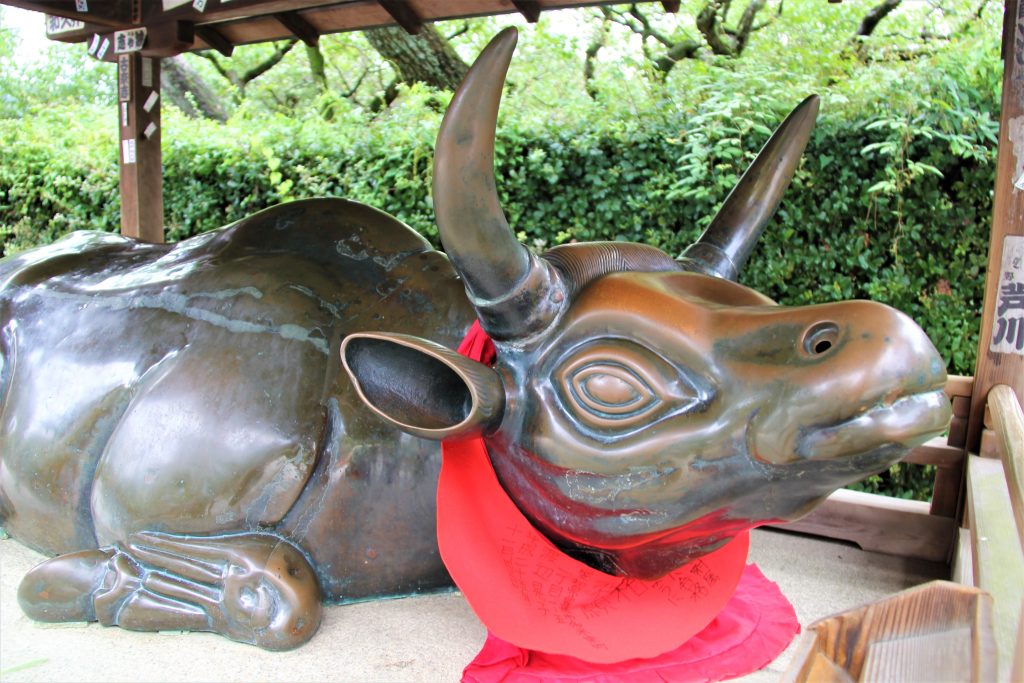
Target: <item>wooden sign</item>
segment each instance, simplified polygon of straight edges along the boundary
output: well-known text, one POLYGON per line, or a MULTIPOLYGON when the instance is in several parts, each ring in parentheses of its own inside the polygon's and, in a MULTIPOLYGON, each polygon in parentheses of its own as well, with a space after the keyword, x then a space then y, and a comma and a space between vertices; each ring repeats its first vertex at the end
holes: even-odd
POLYGON ((1002 262, 999 274, 998 292, 993 323, 990 350, 997 353, 1009 353, 1024 355, 1024 236, 1007 235, 1003 241, 1002 262))
POLYGON ((131 29, 118 31, 114 32, 114 50, 116 54, 123 54, 142 50, 146 40, 147 30, 145 27, 131 29))
POLYGON ((58 16, 46 15, 46 34, 48 37, 70 32, 84 29, 85 23, 81 21, 58 16))
POLYGON ((129 56, 126 54, 118 56, 118 98, 120 102, 128 102, 131 98, 131 66, 129 56))
POLYGON ((136 139, 126 139, 122 141, 122 162, 125 164, 136 164, 136 139))

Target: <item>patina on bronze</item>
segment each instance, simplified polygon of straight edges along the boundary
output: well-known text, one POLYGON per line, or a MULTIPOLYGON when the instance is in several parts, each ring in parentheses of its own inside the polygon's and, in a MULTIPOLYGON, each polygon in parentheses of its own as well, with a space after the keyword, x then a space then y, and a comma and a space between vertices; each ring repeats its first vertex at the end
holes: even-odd
POLYGON ((486 420, 474 421, 476 395, 492 396, 495 380, 482 365, 475 375, 458 365, 459 378, 481 377, 479 391, 430 392, 426 385, 402 405, 407 372, 388 363, 389 355, 420 347, 431 375, 440 375, 439 363, 456 367, 434 343, 386 333, 365 333, 348 336, 343 347, 347 368, 366 402, 401 429, 440 439, 481 432, 502 485, 532 523, 567 552, 611 573, 654 579, 713 550, 754 525, 800 517, 836 488, 883 468, 946 427, 951 411, 943 393, 945 366, 924 333, 906 316, 881 304, 858 301, 794 308, 779 307, 761 294, 733 282, 790 182, 813 127, 819 99, 810 96, 780 125, 703 234, 678 260, 643 245, 612 243, 559 246, 538 259, 516 241, 498 202, 493 173, 494 133, 503 80, 514 49, 515 34, 507 30, 483 52, 449 106, 435 149, 434 200, 440 236, 484 327, 496 342, 499 360, 493 372, 505 392, 500 424, 488 406, 486 420), (415 412, 424 401, 450 417, 450 427, 421 430, 415 412))
POLYGON ((417 592, 448 584, 432 533, 440 439, 483 434, 502 484, 530 520, 564 550, 610 572, 653 578, 709 551, 753 524, 798 517, 835 488, 880 469, 943 428, 948 418, 942 362, 920 328, 896 310, 864 301, 785 309, 733 281, 788 184, 813 124, 818 100, 810 97, 781 125, 702 237, 679 261, 644 245, 590 244, 559 247, 538 258, 516 242, 496 199, 492 158, 496 114, 516 34, 506 30, 483 52, 454 99, 437 140, 434 196, 441 236, 451 261, 393 217, 345 200, 311 200, 279 206, 172 247, 142 244, 102 233, 83 233, 0 263, 0 298, 3 406, 0 439, 0 522, 14 537, 54 557, 26 575, 18 596, 28 615, 45 620, 93 619, 129 628, 209 630, 275 650, 294 647, 312 636, 320 620, 320 603, 417 592), (498 343, 499 361, 494 370, 451 352, 477 316, 498 343))

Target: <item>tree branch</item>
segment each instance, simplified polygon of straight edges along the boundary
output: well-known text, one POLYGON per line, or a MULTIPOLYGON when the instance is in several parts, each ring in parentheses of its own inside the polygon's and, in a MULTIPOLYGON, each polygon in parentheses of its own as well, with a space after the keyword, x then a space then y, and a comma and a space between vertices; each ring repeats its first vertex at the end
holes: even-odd
POLYGON ((752 0, 745 9, 738 24, 735 39, 735 49, 737 55, 741 53, 745 47, 753 28, 755 19, 758 13, 762 10, 766 3, 766 0, 752 0))
POLYGON ((600 10, 606 21, 617 23, 624 26, 642 38, 644 54, 657 70, 664 75, 668 73, 679 60, 695 57, 702 46, 700 42, 684 36, 681 40, 673 40, 663 34, 652 26, 647 18, 636 5, 632 5, 627 13, 602 6, 600 10), (651 52, 647 44, 648 39, 652 39, 667 49, 664 55, 656 56, 651 52))
POLYGON ((328 91, 328 81, 325 68, 325 57, 317 44, 312 46, 307 44, 305 47, 311 75, 318 88, 322 92, 328 91))
POLYGON ((722 15, 722 8, 720 0, 710 0, 703 7, 696 17, 696 25, 714 54, 729 56, 736 56, 735 41, 725 34, 719 27, 722 15))
POLYGON ((353 97, 365 79, 370 74, 370 69, 367 68, 360 74, 355 83, 355 84, 350 87, 347 81, 345 81, 346 90, 340 94, 347 99, 353 97))
POLYGON ((223 77, 233 84, 235 83, 233 76, 226 68, 214 52, 206 50, 197 52, 196 55, 210 61, 216 71, 223 77))
POLYGON ((863 18, 855 34, 855 38, 865 38, 871 35, 877 27, 880 22, 900 5, 903 0, 883 0, 882 3, 872 8, 863 18))
POLYGON ((599 29, 595 34, 593 39, 588 46, 586 50, 583 71, 586 93, 593 99, 597 99, 597 91, 592 82, 596 69, 595 64, 598 53, 606 44, 610 25, 610 21, 606 18, 604 18, 599 29))
POLYGON ((274 43, 275 51, 264 60, 241 74, 238 78, 239 80, 238 84, 240 88, 243 88, 249 83, 265 73, 280 62, 297 43, 299 39, 293 38, 286 41, 274 43))
POLYGON ((470 27, 469 22, 463 22, 460 28, 451 34, 445 37, 445 40, 449 42, 455 38, 468 32, 470 27))

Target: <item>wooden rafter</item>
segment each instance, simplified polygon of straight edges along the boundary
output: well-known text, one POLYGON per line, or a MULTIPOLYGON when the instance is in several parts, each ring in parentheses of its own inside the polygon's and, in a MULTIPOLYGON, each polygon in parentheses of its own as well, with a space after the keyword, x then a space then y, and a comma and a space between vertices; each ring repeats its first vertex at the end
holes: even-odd
POLYGON ((212 26, 200 26, 195 29, 197 37, 224 56, 229 58, 233 53, 234 45, 229 41, 212 26))
POLYGON ((298 12, 287 12, 274 15, 277 20, 297 38, 301 40, 308 46, 313 47, 317 45, 319 40, 320 34, 316 28, 302 17, 298 12))
POLYGON ((378 0, 381 7, 404 29, 410 34, 415 35, 419 33, 422 26, 422 20, 410 6, 406 2, 399 0, 378 0))
POLYGON ((513 4, 520 13, 525 17, 528 22, 533 23, 537 22, 540 16, 542 10, 539 4, 538 0, 512 0, 513 4))

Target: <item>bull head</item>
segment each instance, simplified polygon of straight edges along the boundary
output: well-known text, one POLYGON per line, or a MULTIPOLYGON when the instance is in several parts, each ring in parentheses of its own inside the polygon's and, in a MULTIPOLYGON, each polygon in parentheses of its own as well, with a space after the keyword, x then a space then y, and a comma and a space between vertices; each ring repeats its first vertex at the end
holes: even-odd
POLYGON ((734 281, 788 185, 811 132, 818 107, 817 97, 809 97, 786 119, 733 190, 703 236, 677 260, 656 249, 636 244, 600 243, 560 246, 537 258, 516 241, 498 202, 493 172, 494 133, 503 82, 517 38, 514 29, 502 32, 481 54, 452 101, 440 131, 435 155, 434 200, 440 236, 484 328, 496 342, 499 357, 493 370, 426 340, 384 333, 351 335, 342 347, 343 360, 362 397, 375 412, 399 428, 422 437, 440 439, 483 435, 501 484, 533 524, 563 549, 611 573, 654 579, 718 547, 753 525, 801 517, 833 490, 883 468, 946 427, 950 415, 943 362, 922 330, 904 314, 878 303, 854 301, 793 308, 776 306, 770 299, 734 281))

